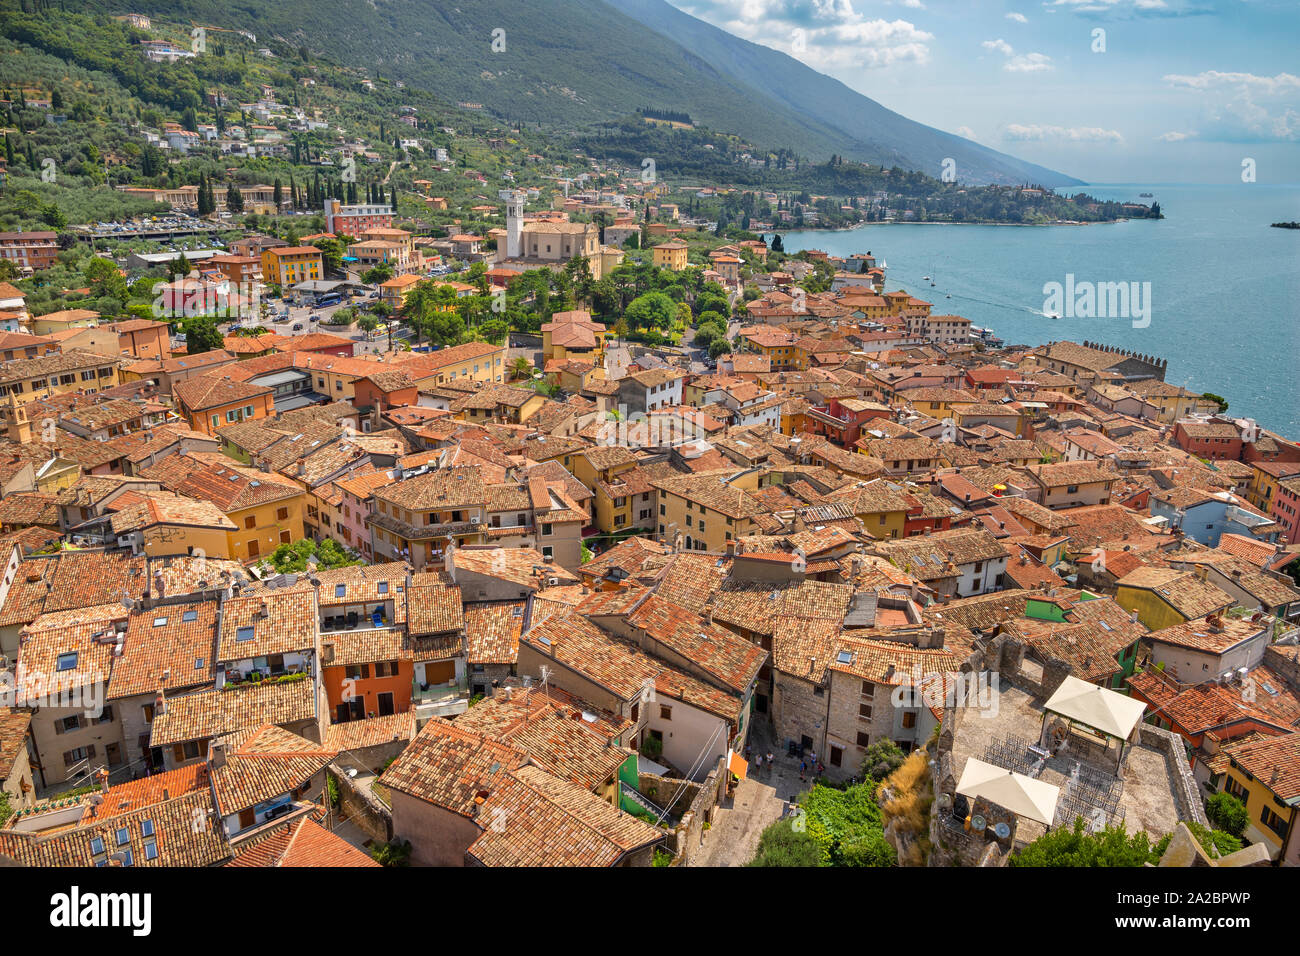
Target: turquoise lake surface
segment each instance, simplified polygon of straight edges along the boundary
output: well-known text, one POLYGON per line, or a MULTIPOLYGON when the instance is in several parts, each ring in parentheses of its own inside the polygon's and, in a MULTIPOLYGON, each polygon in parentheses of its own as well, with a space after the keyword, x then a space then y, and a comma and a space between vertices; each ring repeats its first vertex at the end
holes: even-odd
POLYGON ((1245 184, 1232 186, 1111 184, 1079 187, 1097 198, 1152 202, 1138 194, 1151 192, 1167 218, 1103 224, 1035 227, 925 224, 874 224, 843 231, 782 231, 786 252, 815 248, 838 255, 869 251, 887 264, 887 291, 902 289, 934 304, 934 313, 955 313, 993 331, 1008 344, 1038 345, 1061 339, 1094 341, 1168 359, 1167 382, 1222 395, 1230 402, 1229 414, 1249 417, 1289 438, 1300 439, 1300 389, 1296 386, 1300 349, 1300 231, 1270 228, 1271 222, 1300 220, 1300 186, 1245 184), (1044 313, 1046 283, 1065 283, 1072 273, 1075 283, 1150 283, 1150 320, 1138 329, 1130 318, 1049 318, 1044 313))

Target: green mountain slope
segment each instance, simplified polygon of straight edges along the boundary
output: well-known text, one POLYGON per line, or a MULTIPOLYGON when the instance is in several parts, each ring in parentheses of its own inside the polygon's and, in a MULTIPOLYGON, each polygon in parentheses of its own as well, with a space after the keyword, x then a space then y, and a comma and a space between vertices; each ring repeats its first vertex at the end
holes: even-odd
POLYGON ((759 93, 779 98, 800 114, 836 130, 849 144, 840 151, 862 161, 916 169, 938 178, 945 158, 954 158, 962 182, 1031 182, 1049 185, 1078 184, 1078 180, 1046 168, 1021 161, 965 139, 915 122, 852 90, 839 81, 819 73, 786 54, 743 40, 678 10, 665 0, 607 0, 607 2, 660 33, 672 37, 683 47, 759 93))
POLYGON ((943 157, 955 157, 964 181, 1069 183, 1077 181, 912 122, 783 55, 733 38, 666 5, 622 0, 335 0, 325 8, 310 0, 148 0, 132 3, 90 0, 88 6, 117 13, 132 11, 190 20, 197 25, 247 30, 325 53, 343 63, 366 67, 381 75, 423 87, 452 102, 481 103, 486 110, 509 119, 568 129, 624 116, 641 106, 688 112, 695 122, 736 134, 771 149, 790 148, 819 161, 835 153, 866 162, 894 164, 935 174, 943 157), (504 30, 504 51, 493 52, 493 30, 504 30))

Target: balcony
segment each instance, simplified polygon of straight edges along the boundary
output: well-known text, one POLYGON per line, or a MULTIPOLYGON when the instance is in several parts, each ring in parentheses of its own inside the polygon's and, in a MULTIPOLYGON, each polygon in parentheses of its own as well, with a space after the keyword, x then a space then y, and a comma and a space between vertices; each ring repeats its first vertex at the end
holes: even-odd
POLYGON ((423 689, 418 681, 413 681, 412 688, 411 706, 418 720, 436 716, 449 717, 464 712, 468 707, 469 688, 467 679, 453 680, 443 683, 426 685, 423 689))
POLYGON ((487 526, 481 521, 442 522, 430 524, 411 524, 384 513, 375 511, 369 515, 369 522, 411 541, 416 541, 483 532, 487 526))
POLYGON ((394 626, 393 616, 387 603, 376 602, 368 605, 325 605, 321 609, 320 632, 325 633, 334 633, 361 630, 386 629, 394 626))
POLYGON ((826 425, 829 427, 842 429, 846 428, 851 424, 851 420, 848 416, 838 417, 831 414, 828 409, 822 406, 810 406, 805 413, 808 418, 826 425))

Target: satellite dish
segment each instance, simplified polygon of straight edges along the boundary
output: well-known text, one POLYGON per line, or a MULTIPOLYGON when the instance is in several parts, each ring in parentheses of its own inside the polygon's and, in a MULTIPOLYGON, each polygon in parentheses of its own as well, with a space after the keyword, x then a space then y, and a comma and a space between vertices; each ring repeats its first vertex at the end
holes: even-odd
POLYGON ((1000 839, 1005 839, 1009 837, 1011 832, 1010 826, 1005 822, 998 822, 993 828, 996 836, 1000 839))
POLYGON ((940 810, 945 810, 951 807, 952 803, 952 798, 951 794, 945 793, 940 793, 936 799, 936 804, 940 810))
POLYGON ((971 829, 978 832, 984 831, 987 826, 987 821, 983 815, 976 814, 971 817, 971 829))

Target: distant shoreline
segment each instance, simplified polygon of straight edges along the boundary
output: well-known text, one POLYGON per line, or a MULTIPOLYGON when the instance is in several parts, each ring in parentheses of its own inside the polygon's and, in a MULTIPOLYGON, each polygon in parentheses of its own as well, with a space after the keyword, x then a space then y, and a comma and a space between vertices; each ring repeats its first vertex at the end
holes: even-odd
POLYGON ((904 221, 870 222, 859 223, 851 226, 831 227, 823 227, 811 225, 783 230, 763 230, 760 234, 772 232, 784 235, 789 233, 808 232, 849 232, 869 226, 971 226, 979 225, 1018 228, 1036 228, 1060 226, 1099 226, 1131 221, 1147 221, 1149 217, 1138 219, 1126 217, 1117 219, 1092 222, 1063 220, 1043 223, 1017 223, 990 221, 904 221))

